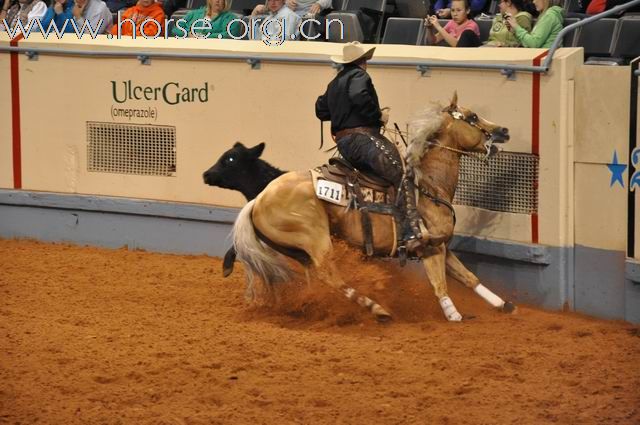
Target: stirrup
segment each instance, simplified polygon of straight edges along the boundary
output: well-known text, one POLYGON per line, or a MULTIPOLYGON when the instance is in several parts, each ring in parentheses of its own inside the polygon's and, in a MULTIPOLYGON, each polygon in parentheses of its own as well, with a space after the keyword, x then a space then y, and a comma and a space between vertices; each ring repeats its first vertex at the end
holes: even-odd
POLYGON ((398 247, 397 251, 398 257, 400 264, 401 268, 405 266, 407 262, 407 247, 404 245, 402 245, 398 247))

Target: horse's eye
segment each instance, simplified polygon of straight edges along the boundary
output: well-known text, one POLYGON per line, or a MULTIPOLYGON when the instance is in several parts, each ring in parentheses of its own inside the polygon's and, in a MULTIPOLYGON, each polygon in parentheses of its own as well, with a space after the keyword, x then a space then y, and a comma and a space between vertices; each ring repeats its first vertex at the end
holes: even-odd
POLYGON ((223 160, 224 165, 226 166, 230 166, 234 164, 235 160, 235 158, 233 156, 229 156, 223 160))
POLYGON ((478 117, 477 114, 474 113, 470 115, 469 120, 473 122, 477 122, 478 121, 478 117))

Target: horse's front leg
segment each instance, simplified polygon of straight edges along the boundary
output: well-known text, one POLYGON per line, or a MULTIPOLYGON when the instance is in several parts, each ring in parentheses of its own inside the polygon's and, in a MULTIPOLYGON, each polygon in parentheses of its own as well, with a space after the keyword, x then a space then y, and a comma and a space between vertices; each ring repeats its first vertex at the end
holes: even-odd
POLYGON ((516 307, 512 302, 504 300, 480 283, 479 279, 472 272, 468 270, 452 251, 447 249, 446 256, 446 275, 455 279, 462 283, 466 286, 471 289, 488 303, 494 307, 500 309, 504 312, 511 313, 515 311, 516 307))
POLYGON ((445 316, 450 321, 462 321, 462 316, 458 311, 448 295, 445 268, 446 247, 445 244, 441 244, 436 247, 431 248, 427 251, 425 256, 422 260, 424 266, 428 277, 445 316))

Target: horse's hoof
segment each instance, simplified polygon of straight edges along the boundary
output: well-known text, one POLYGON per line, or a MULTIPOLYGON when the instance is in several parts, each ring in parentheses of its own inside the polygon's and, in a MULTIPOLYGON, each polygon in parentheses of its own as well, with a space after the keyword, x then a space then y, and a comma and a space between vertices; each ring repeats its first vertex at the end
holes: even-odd
POLYGON ((453 322, 461 322, 463 318, 461 314, 460 313, 456 311, 457 312, 453 313, 448 316, 447 317, 448 321, 453 322))
POLYGON ((371 311, 374 315, 376 319, 379 323, 386 323, 391 322, 392 318, 391 314, 386 311, 386 310, 379 305, 375 304, 371 309, 371 311))
POLYGON ((506 301, 502 307, 502 311, 505 313, 514 313, 517 309, 516 305, 509 301, 506 301))

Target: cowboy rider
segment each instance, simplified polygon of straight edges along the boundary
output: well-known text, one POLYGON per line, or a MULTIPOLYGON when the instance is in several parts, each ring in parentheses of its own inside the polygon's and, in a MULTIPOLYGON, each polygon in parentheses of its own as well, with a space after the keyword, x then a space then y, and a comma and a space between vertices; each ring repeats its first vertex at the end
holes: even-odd
POLYGON ((402 193, 406 218, 401 242, 410 250, 419 245, 422 236, 419 223, 421 219, 416 208, 412 179, 405 176, 400 155, 395 145, 380 133, 381 127, 388 122, 388 109, 381 110, 375 88, 369 75, 366 71, 368 62, 372 57, 376 47, 365 49, 358 41, 345 44, 342 56, 332 56, 331 61, 343 65, 342 69, 329 84, 325 93, 317 98, 315 108, 317 117, 323 121, 331 120, 331 131, 335 138, 339 153, 354 166, 362 171, 374 173, 394 185, 398 194, 402 193))

